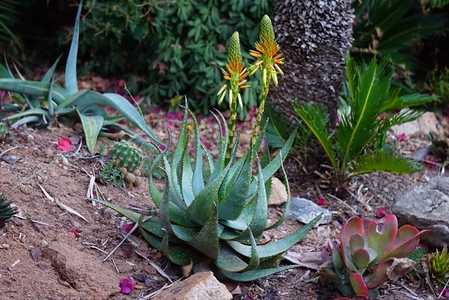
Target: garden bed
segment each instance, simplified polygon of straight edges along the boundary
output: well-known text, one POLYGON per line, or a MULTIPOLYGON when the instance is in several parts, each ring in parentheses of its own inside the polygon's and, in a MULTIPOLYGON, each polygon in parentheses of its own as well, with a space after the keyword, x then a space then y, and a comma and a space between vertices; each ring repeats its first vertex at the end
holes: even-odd
MULTIPOLYGON (((58 138, 69 137, 78 146, 80 133, 66 127, 53 127, 48 130, 27 129, 12 133, 8 141, 0 145, 0 189, 18 208, 19 214, 0 234, 0 295, 12 299, 123 299, 118 286, 121 278, 134 276, 147 278, 146 283, 139 283, 130 298, 149 294, 169 283, 159 272, 148 264, 148 259, 159 266, 175 280, 181 275, 179 268, 170 265, 159 252, 152 249, 136 235, 126 242, 104 263, 103 258, 123 239, 127 222, 112 211, 89 200, 86 196, 92 175, 98 173, 103 157, 90 155, 84 148, 66 154, 57 149, 58 138), (86 221, 58 205, 57 200, 79 213, 86 221)), ((320 251, 329 239, 333 238, 344 220, 355 214, 375 217, 379 207, 389 209, 396 194, 400 193, 436 174, 436 170, 426 169, 422 172, 409 176, 399 176, 380 174, 366 175, 353 180, 350 186, 350 196, 346 199, 335 199, 319 189, 319 177, 311 184, 301 187, 293 186, 293 190, 300 196, 315 200, 322 194, 325 198, 325 204, 334 214, 333 223, 313 229, 304 240, 289 251, 300 256, 320 251)), ((311 268, 298 268, 247 284, 241 284, 227 283, 228 288, 235 291, 235 299, 328 299, 327 289, 319 287, 316 271, 311 268)), ((147 194, 146 184, 142 183, 139 187, 123 189, 107 185, 98 185, 106 198, 113 202, 129 208, 148 209, 152 205, 147 194)), ((424 298, 429 294, 425 281, 413 274, 408 277, 381 290, 382 299, 410 299, 410 295, 424 298)), ((264 238, 270 240, 278 238, 300 226, 296 221, 289 221, 278 229, 268 232, 264 238)), ((147 117, 161 134, 168 131, 160 125, 167 117, 166 112, 156 111, 147 117)), ((410 139, 399 146, 411 154, 418 144, 426 143, 421 139, 410 139)), ((173 120, 173 129, 179 129, 177 115, 169 115, 173 120)), ((272 206, 270 213, 272 217, 277 215, 279 208, 272 206)), ((213 127, 203 126, 205 133, 213 127)), ((108 148, 108 140, 100 139, 108 148)), ((206 124, 209 118, 203 118, 202 123, 206 124)), ((293 178, 295 185, 300 183, 293 178)), ((242 125, 245 129, 251 126, 242 125)))

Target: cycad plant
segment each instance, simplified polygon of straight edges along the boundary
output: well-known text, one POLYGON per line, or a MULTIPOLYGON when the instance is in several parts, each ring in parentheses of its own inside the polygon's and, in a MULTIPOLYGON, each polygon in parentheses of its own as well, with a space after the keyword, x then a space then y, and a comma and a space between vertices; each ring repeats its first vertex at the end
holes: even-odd
POLYGON ((8 66, 4 67, 0 65, 0 90, 15 93, 16 98, 20 99, 26 104, 22 112, 7 117, 3 119, 12 123, 12 127, 17 127, 26 124, 33 124, 39 126, 47 126, 60 115, 78 115, 83 126, 87 147, 93 153, 99 133, 107 128, 115 127, 123 130, 133 137, 138 137, 129 128, 118 123, 123 117, 140 129, 157 145, 160 141, 147 124, 138 110, 126 99, 118 94, 108 93, 101 94, 90 90, 83 90, 79 91, 77 79, 77 58, 79 37, 80 17, 82 6, 82 2, 78 9, 70 50, 66 63, 64 76, 65 80, 63 87, 56 83, 54 79, 54 74, 59 61, 59 57, 40 81, 25 80, 19 73, 19 78, 15 78, 13 73, 8 66), (110 116, 104 108, 106 106, 112 108, 118 112, 118 116, 110 116))
POLYGON ((321 108, 315 105, 302 105, 295 108, 297 114, 305 126, 317 139, 335 172, 337 184, 342 184, 351 176, 380 171, 400 174, 413 172, 420 169, 417 164, 394 153, 386 147, 385 141, 388 131, 392 126, 411 121, 420 116, 419 112, 411 110, 412 107, 419 106, 435 100, 435 97, 419 94, 403 95, 397 90, 393 90, 391 83, 392 74, 381 64, 374 60, 367 65, 357 65, 350 58, 347 63, 346 74, 346 85, 345 92, 339 112, 339 121, 333 134, 328 131, 327 117, 321 108))

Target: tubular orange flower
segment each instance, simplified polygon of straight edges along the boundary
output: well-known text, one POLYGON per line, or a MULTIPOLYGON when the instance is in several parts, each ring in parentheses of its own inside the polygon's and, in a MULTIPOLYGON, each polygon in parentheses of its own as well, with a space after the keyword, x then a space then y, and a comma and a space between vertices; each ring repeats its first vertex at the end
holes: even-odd
POLYGON ((283 73, 279 66, 285 62, 280 52, 280 48, 276 41, 273 27, 270 18, 265 15, 262 19, 260 25, 259 41, 256 42, 255 49, 250 51, 250 55, 256 58, 256 62, 250 67, 250 75, 254 74, 260 67, 262 71, 262 81, 267 87, 272 80, 276 86, 278 84, 277 75, 283 73))
POLYGON ((281 54, 279 45, 273 40, 261 40, 258 42, 256 42, 256 49, 250 51, 250 55, 256 58, 256 62, 252 66, 251 70, 251 74, 255 73, 260 67, 262 70, 262 76, 264 83, 268 78, 268 81, 273 81, 276 86, 278 83, 277 74, 284 74, 280 67, 284 63, 284 59, 281 54))
POLYGON ((224 84, 220 89, 218 93, 219 99, 219 105, 228 93, 228 101, 232 110, 233 101, 237 100, 241 108, 243 107, 242 97, 241 99, 240 91, 244 89, 249 87, 248 80, 248 72, 243 62, 240 52, 240 46, 238 33, 236 31, 231 38, 230 44, 228 52, 228 60, 225 69, 222 69, 223 77, 226 82, 224 84))

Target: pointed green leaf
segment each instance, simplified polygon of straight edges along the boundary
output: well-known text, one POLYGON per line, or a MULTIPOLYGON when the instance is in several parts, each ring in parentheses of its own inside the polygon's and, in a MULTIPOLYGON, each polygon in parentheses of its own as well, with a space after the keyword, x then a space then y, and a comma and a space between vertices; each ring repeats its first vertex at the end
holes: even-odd
POLYGON ((311 104, 307 104, 303 105, 294 107, 297 114, 312 133, 318 141, 321 146, 326 154, 332 165, 335 169, 337 166, 336 155, 332 144, 330 139, 330 135, 327 130, 327 117, 323 111, 319 106, 311 104))
POLYGON ((229 247, 225 246, 220 248, 220 251, 218 256, 216 260, 215 261, 216 266, 221 270, 227 271, 230 272, 239 272, 245 270, 248 266, 249 265, 245 262, 234 253, 229 247))
POLYGON ((70 94, 74 94, 78 92, 77 71, 77 56, 78 52, 79 36, 80 18, 82 7, 82 0, 78 7, 75 24, 74 26, 71 44, 66 64, 65 71, 65 86, 67 90, 70 94))
MULTIPOLYGON (((304 238, 305 236, 321 218, 321 215, 302 227, 295 232, 287 236, 280 240, 264 245, 259 245, 257 248, 258 253, 260 258, 265 258, 275 256, 286 251, 295 244, 304 238)), ((236 251, 242 255, 247 257, 251 257, 251 246, 245 245, 239 242, 232 241, 228 241, 228 244, 236 251)))
POLYGON ((44 83, 49 84, 54 76, 55 71, 60 59, 60 57, 58 57, 54 63, 46 73, 42 79, 41 82, 44 83))
POLYGON ((218 258, 219 252, 219 235, 218 216, 217 209, 216 205, 212 205, 208 211, 202 212, 209 217, 207 221, 204 225, 200 231, 189 243, 191 245, 196 249, 201 252, 208 257, 214 259, 218 258))
POLYGON ((286 266, 275 268, 262 269, 258 269, 246 272, 239 273, 237 272, 233 272, 221 271, 221 274, 228 278, 228 279, 239 282, 247 282, 252 281, 277 273, 297 267, 296 265, 292 265, 290 266, 286 266))
POLYGON ((91 154, 95 153, 95 148, 97 141, 98 136, 103 126, 104 119, 102 116, 98 115, 88 115, 78 112, 81 120, 86 141, 86 144, 88 149, 91 154))
POLYGON ((353 170, 351 175, 357 175, 369 173, 374 172, 387 172, 399 174, 406 174, 416 172, 421 169, 419 165, 415 162, 409 159, 404 158, 397 155, 393 153, 381 150, 373 153, 364 155, 357 159, 353 170))

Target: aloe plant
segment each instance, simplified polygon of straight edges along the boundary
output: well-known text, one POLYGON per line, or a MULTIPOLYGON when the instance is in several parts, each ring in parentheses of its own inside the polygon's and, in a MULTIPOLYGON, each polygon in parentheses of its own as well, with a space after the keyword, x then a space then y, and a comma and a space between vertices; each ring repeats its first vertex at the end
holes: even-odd
POLYGON ((163 153, 154 161, 153 166, 162 163, 166 181, 166 186, 163 192, 157 188, 151 176, 149 178, 149 191, 153 202, 160 210, 159 216, 145 216, 106 202, 102 202, 140 225, 142 235, 152 246, 160 250, 176 265, 187 265, 203 260, 211 261, 222 275, 237 281, 249 281, 294 267, 293 265, 278 266, 282 254, 293 245, 304 238, 305 234, 318 222, 319 217, 295 232, 280 240, 262 245, 257 242, 262 236, 264 231, 282 224, 283 218, 270 225, 268 223, 268 201, 269 193, 266 187, 272 176, 281 166, 293 142, 294 133, 278 154, 268 163, 263 168, 255 157, 260 140, 240 159, 236 158, 238 137, 233 145, 230 160, 226 161, 226 152, 229 136, 226 123, 221 115, 217 116, 220 132, 218 147, 219 151, 217 158, 211 156, 201 143, 196 119, 192 115, 192 126, 188 120, 188 114, 186 109, 183 125, 176 148, 173 153, 163 153), (188 146, 192 138, 194 142, 194 157, 189 153, 188 146), (257 160, 257 175, 252 175, 252 168, 257 160))
POLYGON ((26 103, 26 109, 19 113, 9 116, 3 119, 12 122, 12 127, 17 127, 24 124, 35 124, 47 127, 57 116, 74 113, 78 115, 83 126, 86 142, 89 151, 94 152, 97 139, 101 130, 107 127, 117 127, 123 130, 133 137, 137 137, 133 131, 117 122, 121 118, 125 118, 145 133, 151 140, 153 144, 161 144, 160 140, 146 123, 144 119, 137 109, 125 98, 117 94, 107 93, 102 94, 91 90, 79 90, 77 80, 77 58, 79 37, 80 17, 82 6, 82 1, 78 8, 69 54, 66 62, 63 87, 56 83, 54 79, 54 74, 59 61, 59 57, 40 81, 25 80, 20 74, 19 78, 15 78, 13 73, 8 66, 0 66, 0 89, 14 93, 26 103), (107 115, 104 106, 111 107, 119 113, 119 117, 107 115))
POLYGON ((400 276, 402 272, 406 272, 409 268, 394 268, 394 264, 399 262, 399 259, 406 259, 418 246, 421 236, 428 231, 421 231, 410 225, 404 225, 399 228, 396 216, 388 213, 381 221, 375 221, 353 216, 343 227, 338 241, 330 245, 331 255, 329 262, 321 271, 321 280, 325 283, 333 283, 344 296, 355 296, 368 298, 371 290, 376 288, 393 276, 400 276))
POLYGON ((414 120, 420 116, 420 112, 411 110, 416 107, 436 100, 435 97, 421 94, 401 95, 399 90, 394 90, 391 85, 392 74, 386 70, 385 66, 374 60, 369 65, 358 65, 350 58, 347 63, 346 74, 346 86, 341 107, 338 112, 339 120, 334 133, 329 132, 328 127, 327 117, 319 106, 310 104, 298 106, 294 109, 304 125, 317 139, 335 172, 340 183, 352 176, 379 171, 401 174, 414 172, 420 169, 417 164, 390 151, 384 146, 388 130, 393 126, 414 120))
POLYGON ((0 193, 0 229, 17 213, 16 209, 12 207, 10 203, 9 203, 4 195, 0 193))

